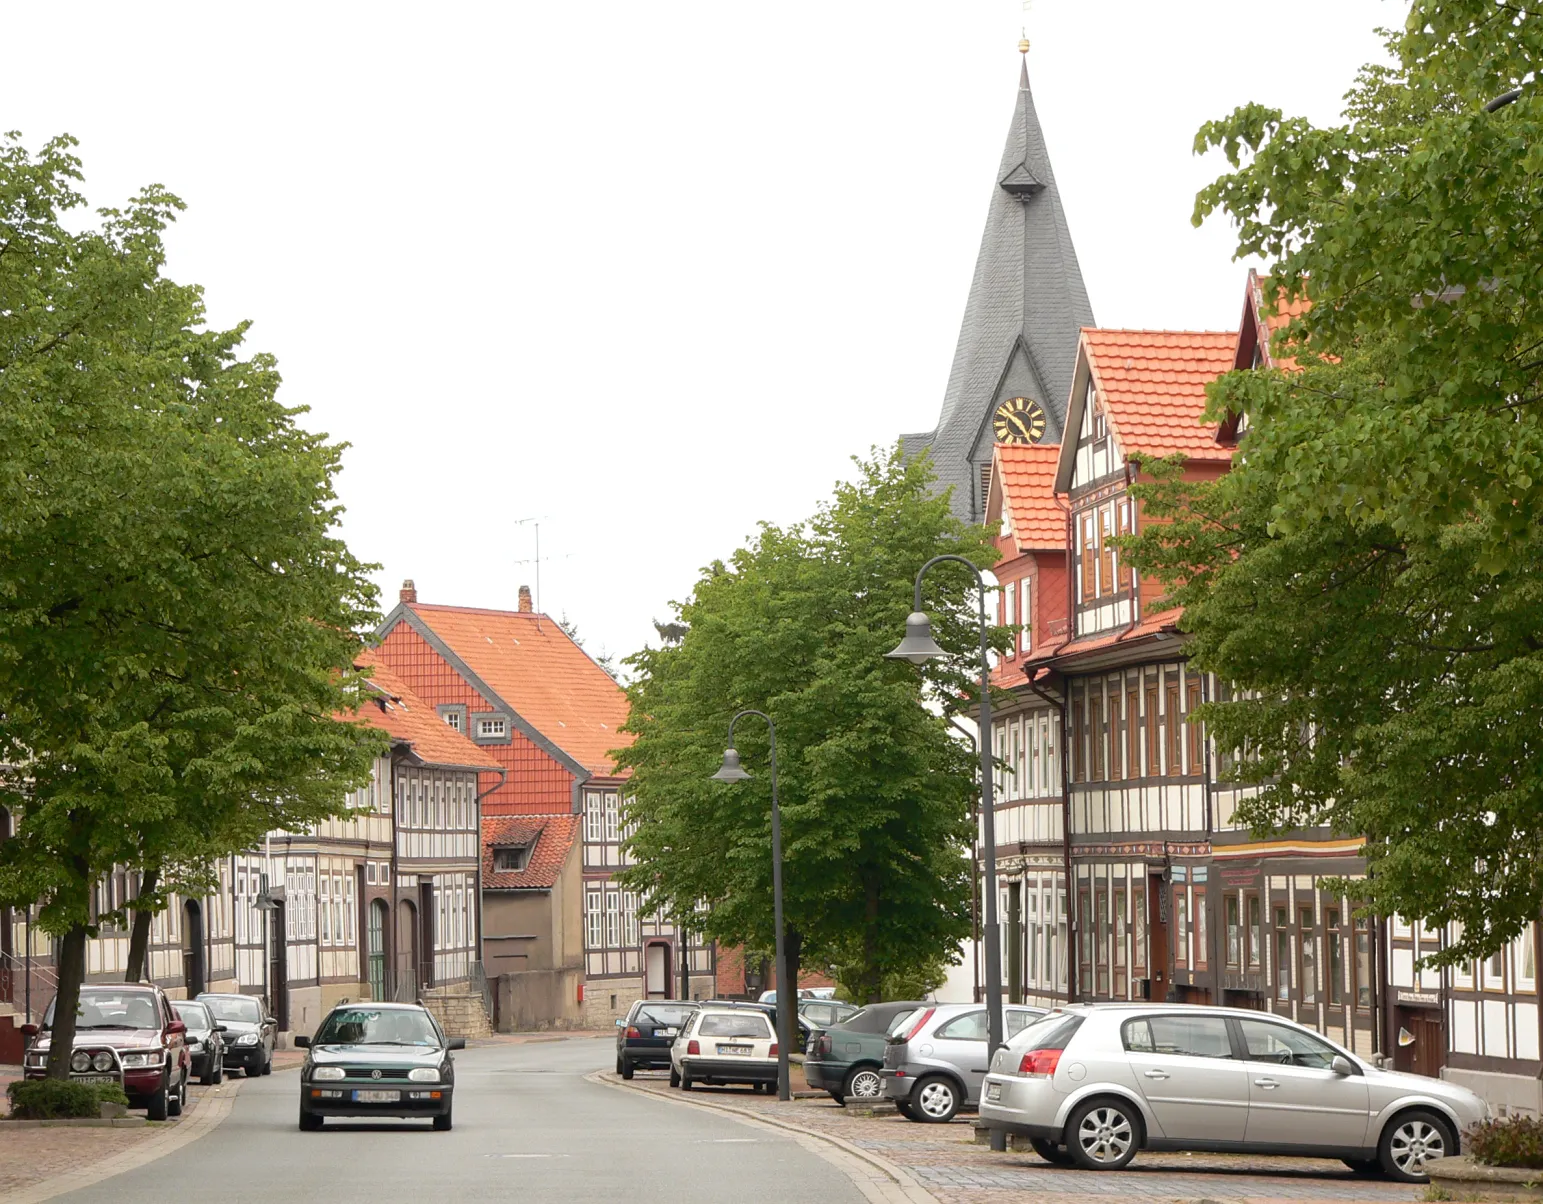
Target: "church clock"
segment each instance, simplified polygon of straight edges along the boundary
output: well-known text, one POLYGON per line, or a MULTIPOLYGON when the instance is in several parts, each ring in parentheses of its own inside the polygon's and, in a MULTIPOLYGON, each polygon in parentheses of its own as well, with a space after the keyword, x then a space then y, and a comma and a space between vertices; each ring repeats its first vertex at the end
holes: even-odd
POLYGON ((1019 396, 1008 399, 1000 404, 993 417, 993 433, 995 442, 1011 444, 1038 444, 1043 437, 1046 429, 1046 415, 1041 405, 1033 399, 1019 396))

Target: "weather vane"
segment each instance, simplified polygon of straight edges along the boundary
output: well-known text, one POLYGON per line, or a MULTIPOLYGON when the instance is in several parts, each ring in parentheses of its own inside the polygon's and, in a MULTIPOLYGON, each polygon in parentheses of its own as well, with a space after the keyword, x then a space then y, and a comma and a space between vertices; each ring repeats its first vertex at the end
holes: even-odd
MULTIPOLYGON (((1026 21, 1024 25, 1021 29, 1021 36, 1019 44, 1019 48, 1020 52, 1026 55, 1030 48, 1030 44, 1026 31, 1026 21)), ((1032 0, 1022 0, 1022 10, 1026 15, 1029 11, 1031 6, 1032 0)))

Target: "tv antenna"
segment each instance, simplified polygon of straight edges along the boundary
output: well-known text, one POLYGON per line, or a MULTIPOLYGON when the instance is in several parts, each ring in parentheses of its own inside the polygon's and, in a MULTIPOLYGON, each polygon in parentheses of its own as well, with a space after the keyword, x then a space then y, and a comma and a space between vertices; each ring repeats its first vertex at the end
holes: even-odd
POLYGON ((540 524, 550 516, 533 516, 514 521, 514 525, 533 525, 536 552, 533 558, 521 559, 513 562, 516 566, 533 564, 535 568, 534 610, 536 615, 537 631, 541 630, 541 566, 543 560, 572 558, 567 555, 560 557, 542 557, 540 547, 540 524))

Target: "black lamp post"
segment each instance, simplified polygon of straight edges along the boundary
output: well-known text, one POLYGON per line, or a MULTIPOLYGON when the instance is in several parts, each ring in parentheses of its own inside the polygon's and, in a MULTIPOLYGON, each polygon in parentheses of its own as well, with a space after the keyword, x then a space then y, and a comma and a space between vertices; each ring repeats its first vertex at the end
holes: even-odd
POLYGON ((745 715, 754 715, 766 720, 770 736, 770 770, 775 946, 777 990, 776 999, 778 1066, 778 1097, 782 1102, 791 1100, 789 1060, 791 1044, 791 1015, 797 993, 796 984, 788 983, 784 936, 781 836, 777 784, 775 726, 770 716, 761 711, 746 709, 734 715, 729 725, 728 744, 723 755, 723 764, 711 779, 731 784, 749 779, 751 775, 741 767, 738 753, 734 746, 734 726, 745 715))
POLYGON ((984 857, 984 921, 982 935, 985 965, 984 982, 988 1030, 988 1059, 1002 1045, 1003 1027, 1001 964, 996 881, 996 850, 994 826, 993 763, 989 676, 990 670, 985 580, 979 569, 968 560, 958 555, 941 555, 926 562, 916 575, 913 611, 907 618, 905 639, 886 656, 919 664, 949 655, 932 637, 930 619, 922 609, 922 580, 931 566, 947 560, 965 565, 975 577, 979 592, 980 678, 979 748, 980 752, 984 857))

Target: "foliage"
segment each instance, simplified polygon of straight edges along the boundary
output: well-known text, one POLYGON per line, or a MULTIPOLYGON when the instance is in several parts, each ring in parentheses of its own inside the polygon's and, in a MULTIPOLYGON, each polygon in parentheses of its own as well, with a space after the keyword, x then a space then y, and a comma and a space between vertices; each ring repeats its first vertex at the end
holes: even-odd
POLYGON ((1363 68, 1340 125, 1322 129, 1253 104, 1201 129, 1196 148, 1221 147, 1236 168, 1200 194, 1195 220, 1222 209, 1238 224, 1240 253, 1276 259, 1265 303, 1312 301, 1271 340, 1277 369, 1231 373, 1211 387, 1209 418, 1246 412, 1250 422, 1232 473, 1216 484, 1185 483, 1171 468, 1142 489, 1150 515, 1174 522, 1148 526, 1133 550, 1141 570, 1164 577, 1184 612, 1195 662, 1235 685, 1242 697, 1200 711, 1221 747, 1249 751, 1240 775, 1267 786, 1242 814, 1257 831, 1320 823, 1366 838, 1370 878, 1358 887, 1370 910, 1457 925, 1461 936, 1434 960, 1448 964, 1483 954, 1518 935, 1543 907, 1543 537, 1536 520, 1543 502, 1543 315, 1534 302, 1543 292, 1543 99, 1534 85, 1491 113, 1485 103, 1529 79, 1543 55, 1543 17, 1483 0, 1417 0, 1404 30, 1387 35, 1394 66, 1363 68))
POLYGON ((876 998, 886 977, 934 966, 967 934, 969 807, 974 790, 972 752, 951 735, 941 710, 966 706, 973 687, 968 670, 978 638, 973 582, 958 565, 942 565, 928 575, 926 599, 938 641, 967 655, 923 670, 884 658, 903 633, 915 573, 929 557, 951 551, 988 566, 998 555, 984 530, 963 526, 929 490, 931 467, 889 455, 859 463, 859 474, 804 524, 784 529, 765 524, 747 546, 704 570, 689 599, 675 608, 681 638, 634 655, 628 728, 636 742, 615 755, 632 772, 629 847, 640 862, 624 879, 654 906, 724 942, 768 951, 773 945, 767 726, 754 716, 740 720, 733 739, 753 780, 730 786, 708 779, 719 766, 731 716, 744 707, 764 710, 775 719, 791 975, 799 960, 843 966, 842 982, 857 998, 876 998))
MULTIPOLYGON (((924 1000, 945 983, 949 968, 957 959, 953 949, 939 950, 932 959, 916 961, 886 972, 880 979, 878 1000, 924 1000)), ((854 986, 848 986, 848 968, 843 966, 834 967, 834 974, 839 984, 838 997, 844 1000, 865 1003, 870 1001, 870 996, 864 993, 860 965, 852 968, 854 986)))
POLYGON ((67 1079, 15 1080, 7 1086, 11 1119, 43 1120, 67 1118, 99 1118, 101 1104, 116 1104, 126 1106, 129 1102, 120 1085, 83 1083, 67 1079))
MULTIPOLYGON (((182 204, 159 187, 147 188, 122 210, 101 210, 100 225, 77 232, 64 215, 84 204, 72 139, 55 138, 34 158, 13 135, 0 142, 0 763, 18 767, 0 783, 0 802, 20 817, 15 836, 0 847, 0 904, 39 904, 38 923, 62 937, 60 1005, 70 1024, 85 936, 91 924, 90 887, 115 865, 160 872, 155 896, 136 905, 161 907, 170 891, 197 895, 210 888, 210 859, 248 846, 271 828, 301 828, 343 808, 346 792, 365 781, 382 740, 376 730, 336 718, 354 703, 357 632, 375 622, 375 595, 362 566, 333 532, 340 513, 332 487, 342 448, 302 429, 276 398, 279 376, 270 356, 238 357, 246 325, 220 332, 205 328, 201 291, 163 277, 163 231, 182 204)), ((70 1034, 60 1031, 49 1073, 63 1075, 70 1034)))
POLYGON ((1488 1119, 1470 1128, 1465 1134, 1464 1145, 1470 1156, 1478 1163, 1500 1167, 1543 1169, 1543 1119, 1526 1114, 1514 1114, 1508 1117, 1488 1119))

